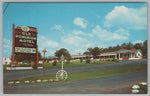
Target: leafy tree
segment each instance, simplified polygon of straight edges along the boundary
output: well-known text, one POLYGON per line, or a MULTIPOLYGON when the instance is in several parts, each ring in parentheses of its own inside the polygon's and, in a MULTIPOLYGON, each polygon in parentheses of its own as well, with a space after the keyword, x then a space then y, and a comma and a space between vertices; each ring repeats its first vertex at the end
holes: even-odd
POLYGON ((96 48, 93 48, 92 53, 94 59, 97 58, 97 55, 100 55, 101 51, 102 50, 98 47, 94 47, 96 48))
POLYGON ((130 42, 129 42, 126 47, 126 49, 130 50, 133 46, 134 45, 130 42))
POLYGON ((94 59, 98 56, 96 55, 99 55, 102 51, 102 49, 98 47, 92 48, 91 47, 87 49, 89 51, 84 52, 84 54, 91 55, 92 55, 94 59))
POLYGON ((105 48, 101 51, 104 52, 108 52, 108 48, 105 48))
POLYGON ((55 54, 56 58, 57 56, 59 60, 61 56, 64 55, 65 59, 67 59, 68 62, 71 58, 70 54, 68 50, 64 48, 60 48, 62 49, 56 51, 55 54))
POLYGON ((147 40, 143 43, 142 50, 143 57, 147 58, 147 40))
POLYGON ((87 49, 89 53, 89 55, 92 55, 92 52, 93 48, 91 47, 87 49))
POLYGON ((113 48, 111 46, 108 48, 108 52, 114 51, 113 50, 113 48))
POLYGON ((90 55, 90 52, 86 51, 82 54, 89 55, 90 55))
POLYGON ((124 42, 121 46, 121 48, 126 48, 127 46, 126 42, 125 44, 124 42))
POLYGON ((38 51, 38 52, 39 59, 43 58, 42 57, 41 53, 38 51))
POLYGON ((142 43, 136 43, 134 46, 135 49, 142 49, 142 43))
POLYGON ((116 47, 116 50, 122 49, 121 48, 118 44, 116 47))

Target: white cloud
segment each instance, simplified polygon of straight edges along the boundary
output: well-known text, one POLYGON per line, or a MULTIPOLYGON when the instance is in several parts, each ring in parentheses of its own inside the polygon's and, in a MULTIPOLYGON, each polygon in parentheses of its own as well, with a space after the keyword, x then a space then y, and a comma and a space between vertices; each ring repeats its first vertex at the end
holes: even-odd
POLYGON ((78 49, 74 51, 78 54, 80 53, 80 54, 85 51, 81 50, 83 49, 78 49))
POLYGON ((137 9, 132 8, 128 8, 124 6, 115 6, 115 7, 111 12, 107 14, 105 18, 104 27, 109 27, 120 26, 124 28, 139 30, 140 29, 146 29, 147 27, 147 9, 148 8, 144 7, 137 9))
POLYGON ((48 52, 52 55, 55 55, 56 50, 50 50, 50 52, 48 52))
POLYGON ((53 30, 59 31, 63 33, 64 33, 64 30, 62 26, 60 25, 56 25, 50 29, 53 30))
POLYGON ((93 47, 93 43, 88 43, 84 45, 84 49, 85 48, 93 47))
POLYGON ((99 39, 105 41, 118 40, 128 40, 129 34, 127 30, 121 29, 118 30, 114 32, 107 31, 106 29, 102 29, 98 24, 92 31, 92 33, 99 37, 99 39))
POLYGON ((139 43, 143 43, 143 41, 141 40, 137 40, 132 43, 134 44, 139 43))
POLYGON ((68 44, 69 45, 78 47, 82 46, 82 43, 84 43, 88 41, 87 39, 82 38, 78 36, 70 35, 70 34, 64 37, 62 37, 62 41, 64 44, 68 44))
POLYGON ((3 41, 6 45, 7 44, 11 45, 13 43, 11 41, 5 38, 4 37, 3 41))
POLYGON ((73 30, 73 32, 72 33, 76 35, 80 35, 93 37, 93 35, 89 33, 87 33, 87 34, 80 30, 73 30))
POLYGON ((9 45, 3 44, 4 49, 5 48, 7 48, 11 49, 11 46, 9 45))
POLYGON ((3 47, 9 49, 13 48, 12 47, 12 42, 9 40, 5 38, 3 38, 3 47))
POLYGON ((129 36, 129 32, 126 30, 122 28, 118 29, 117 31, 114 31, 118 34, 122 35, 129 36))
POLYGON ((4 57, 10 57, 11 55, 12 45, 12 41, 8 40, 10 39, 3 38, 3 53, 4 57))
POLYGON ((76 18, 75 18, 73 22, 74 22, 74 24, 83 28, 86 28, 87 27, 87 23, 88 21, 83 18, 78 17, 76 18))
POLYGON ((38 44, 40 48, 51 47, 53 47, 54 48, 59 46, 58 42, 53 41, 49 40, 45 37, 41 35, 39 35, 38 38, 38 44))

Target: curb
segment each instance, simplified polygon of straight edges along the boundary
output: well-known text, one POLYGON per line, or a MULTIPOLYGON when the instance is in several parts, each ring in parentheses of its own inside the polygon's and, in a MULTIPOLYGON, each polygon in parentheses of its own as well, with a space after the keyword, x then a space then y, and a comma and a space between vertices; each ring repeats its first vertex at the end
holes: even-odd
POLYGON ((49 78, 51 79, 46 80, 48 79, 40 80, 42 79, 33 80, 35 81, 30 80, 32 81, 27 80, 23 82, 20 81, 22 80, 18 81, 20 80, 16 81, 8 81, 8 85, 15 84, 27 84, 40 83, 52 82, 56 82, 61 81, 57 79, 53 79, 49 78))

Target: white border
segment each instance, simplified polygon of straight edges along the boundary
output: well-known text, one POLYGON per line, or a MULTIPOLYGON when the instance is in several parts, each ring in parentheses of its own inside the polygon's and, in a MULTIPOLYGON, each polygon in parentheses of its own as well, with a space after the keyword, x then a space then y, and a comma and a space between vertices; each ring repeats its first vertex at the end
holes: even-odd
POLYGON ((128 3, 133 2, 147 2, 148 4, 149 0, 1 0, 1 2, 34 2, 32 3, 40 2, 44 2, 42 3, 46 2, 50 2, 48 3, 55 2, 75 2, 73 3, 77 2, 81 2, 79 3, 84 2, 130 2, 128 3))
MULTIPOLYGON (((147 36, 148 44, 148 71, 147 73, 148 75, 147 79, 148 79, 148 94, 144 95, 146 94, 139 94, 139 96, 150 96, 150 89, 149 85, 150 81, 148 78, 149 78, 150 78, 149 74, 150 72, 150 65, 149 67, 150 61, 150 55, 149 57, 150 51, 150 40, 149 42, 150 38, 149 39, 150 35, 150 16, 149 18, 150 14, 150 0, 1 0, 0 3, 0 22, 1 20, 0 25, 0 78, 1 76, 0 81, 0 96, 18 96, 16 95, 21 96, 19 95, 24 96, 38 96, 36 95, 41 96, 45 95, 48 96, 54 96, 52 95, 58 96, 62 96, 62 95, 62 94, 9 94, 11 95, 7 94, 3 94, 3 67, 2 61, 3 53, 3 16, 2 18, 3 14, 3 9, 2 11, 3 3, 6 2, 32 2, 34 3, 39 2, 43 3, 41 2, 50 2, 48 3, 53 2, 79 2, 79 3, 84 2, 107 2, 105 3, 109 2, 111 3, 114 2, 123 2, 121 3, 125 2, 130 3, 134 2, 132 3, 140 2, 147 3, 147 10, 148 8, 147 12, 148 14, 147 18, 148 16, 147 28, 148 32, 147 36)), ((73 96, 80 96, 78 95, 83 96, 81 95, 86 96, 84 95, 89 96, 94 96, 92 95, 99 96, 99 95, 103 96, 107 95, 108 96, 131 96, 129 95, 133 96, 137 96, 137 94, 133 95, 134 94, 71 94, 73 96)), ((63 94, 64 95, 66 96, 70 96, 70 94, 63 94)))

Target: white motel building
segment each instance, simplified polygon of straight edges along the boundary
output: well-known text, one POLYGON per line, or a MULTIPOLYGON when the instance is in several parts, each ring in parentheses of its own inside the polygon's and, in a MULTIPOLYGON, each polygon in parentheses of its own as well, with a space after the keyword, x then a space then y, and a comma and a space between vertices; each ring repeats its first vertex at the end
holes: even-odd
MULTIPOLYGON (((135 50, 130 49, 132 50, 123 49, 119 49, 121 50, 111 52, 107 52, 99 53, 101 54, 97 56, 98 59, 107 60, 107 59, 111 59, 126 60, 131 60, 142 59, 142 53, 140 49, 137 50, 133 49, 135 50)), ((85 55, 72 55, 72 59, 79 59, 83 58, 84 59, 88 57, 85 55)), ((92 56, 89 57, 92 58, 92 56)))
POLYGON ((102 53, 98 56, 102 59, 111 58, 113 58, 121 60, 130 60, 141 59, 142 58, 142 54, 141 50, 137 49, 139 50, 134 50, 120 49, 120 50, 112 52, 108 52, 102 53))
MULTIPOLYGON (((97 60, 98 59, 106 60, 111 59, 126 60, 131 60, 142 59, 142 53, 140 49, 137 50, 133 49, 135 50, 130 49, 132 50, 122 49, 120 49, 120 50, 112 52, 108 52, 100 53, 101 54, 97 56, 97 60)), ((71 62, 72 61, 80 60, 81 58, 84 59, 88 58, 88 55, 73 55, 71 56, 72 58, 71 62)), ((3 57, 3 64, 10 64, 11 63, 11 59, 7 57, 3 57)), ((89 58, 93 59, 92 56, 89 56, 89 58)), ((42 61, 39 61, 39 63, 42 63, 42 61)))

